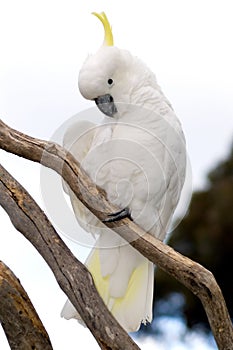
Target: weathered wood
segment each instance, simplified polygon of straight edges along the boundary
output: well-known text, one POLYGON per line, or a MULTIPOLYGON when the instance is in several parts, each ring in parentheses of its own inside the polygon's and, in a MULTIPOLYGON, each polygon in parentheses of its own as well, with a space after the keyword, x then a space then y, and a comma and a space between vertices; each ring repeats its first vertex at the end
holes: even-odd
POLYGON ((139 348, 122 328, 108 310, 99 295, 96 289, 91 275, 84 265, 77 260, 59 236, 45 215, 33 199, 21 185, 0 165, 0 204, 7 212, 14 226, 31 242, 48 264, 53 272, 60 287, 67 295, 96 339, 101 348, 105 350, 108 349, 120 350, 126 348, 130 350, 138 350, 139 348))
POLYGON ((12 350, 30 350, 34 349, 39 350, 52 350, 52 346, 48 335, 28 296, 19 281, 13 273, 4 263, 0 261, 0 323, 1 323, 9 343, 12 350))
MULTIPOLYGON (((229 314, 223 297, 220 289, 213 275, 201 265, 178 253, 168 246, 145 232, 133 222, 128 219, 115 223, 107 223, 105 224, 126 239, 131 245, 159 267, 174 277, 182 283, 200 298, 209 320, 212 331, 220 350, 233 350, 233 329, 229 314)), ((0 147, 5 150, 33 161, 40 162, 44 165, 53 169, 63 177, 76 195, 83 203, 87 207, 102 221, 108 214, 115 212, 119 209, 109 203, 103 190, 102 190, 92 183, 73 156, 68 153, 60 146, 53 143, 35 139, 21 133, 12 129, 0 121, 0 147)))

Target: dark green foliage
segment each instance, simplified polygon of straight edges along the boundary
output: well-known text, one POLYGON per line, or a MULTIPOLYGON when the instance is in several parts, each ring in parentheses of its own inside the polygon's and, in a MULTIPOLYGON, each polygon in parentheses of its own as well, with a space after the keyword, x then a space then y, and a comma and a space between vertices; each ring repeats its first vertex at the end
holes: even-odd
MULTIPOLYGON (((222 162, 213 170, 208 174, 209 186, 205 191, 194 192, 188 215, 182 221, 173 234, 169 242, 172 247, 179 252, 201 264, 211 271, 214 275, 222 291, 231 316, 233 318, 233 216, 233 147, 229 156, 226 160, 222 162)), ((203 308, 198 298, 195 296, 179 283, 163 272, 158 270, 156 274, 155 299, 155 317, 164 312, 161 309, 161 300, 165 300, 174 293, 182 293, 184 297, 184 303, 181 307, 181 311, 189 327, 198 325, 208 329, 208 322, 203 308)), ((173 316, 176 317, 177 311, 174 305, 170 308, 175 311, 173 316)), ((173 298, 175 304, 177 298, 173 298)))

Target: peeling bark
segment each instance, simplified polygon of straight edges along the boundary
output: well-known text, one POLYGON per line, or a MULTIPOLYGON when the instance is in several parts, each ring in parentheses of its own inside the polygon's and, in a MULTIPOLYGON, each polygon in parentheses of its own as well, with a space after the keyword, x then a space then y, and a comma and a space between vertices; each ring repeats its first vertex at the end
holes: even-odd
POLYGON ((52 350, 52 346, 48 335, 28 296, 19 281, 13 273, 4 263, 0 261, 0 321, 12 350, 30 350, 34 349, 39 350, 52 350))

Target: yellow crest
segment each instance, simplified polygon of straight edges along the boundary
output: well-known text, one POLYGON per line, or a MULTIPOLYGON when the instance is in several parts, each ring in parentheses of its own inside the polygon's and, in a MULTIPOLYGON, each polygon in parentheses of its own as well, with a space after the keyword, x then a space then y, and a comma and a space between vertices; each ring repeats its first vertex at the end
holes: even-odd
POLYGON ((114 45, 112 32, 110 24, 105 13, 103 12, 99 13, 93 12, 92 14, 96 16, 102 23, 104 27, 105 34, 104 41, 104 45, 108 46, 112 46, 114 45))

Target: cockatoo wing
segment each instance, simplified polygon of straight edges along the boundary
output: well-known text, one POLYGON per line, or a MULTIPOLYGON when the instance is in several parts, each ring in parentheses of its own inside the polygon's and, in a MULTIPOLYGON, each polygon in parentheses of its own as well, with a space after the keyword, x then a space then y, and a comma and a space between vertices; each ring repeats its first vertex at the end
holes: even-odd
MULTIPOLYGON (((66 131, 63 137, 63 145, 81 164, 82 162, 89 150, 94 136, 95 130, 95 124, 91 122, 87 121, 79 121, 71 124, 66 131)), ((63 185, 65 192, 69 194, 68 187, 64 181, 63 180, 63 185)))
MULTIPOLYGON (((85 135, 83 139, 73 144, 72 152, 82 164, 84 168, 95 183, 104 188, 110 201, 115 203, 121 208, 129 207, 133 218, 140 226, 160 239, 164 239, 169 221, 177 204, 184 177, 185 162, 182 149, 184 143, 181 135, 177 134, 173 127, 170 128, 162 118, 156 130, 123 123, 118 125, 113 123, 100 126, 90 132, 91 138, 85 135), (87 150, 79 155, 80 147, 87 150)), ((109 309, 124 328, 129 332, 137 330, 142 322, 150 322, 152 318, 152 309, 154 274, 153 265, 126 242, 111 230, 107 228, 87 209, 77 200, 71 190, 70 195, 75 214, 80 224, 85 230, 100 235, 86 262, 86 266, 92 274, 98 291, 109 309)), ((62 311, 62 316, 68 319, 74 317, 81 321, 80 317, 68 301, 62 311)))
MULTIPOLYGON (((83 167, 83 161, 88 153, 91 147, 96 130, 96 126, 94 123, 87 121, 79 121, 69 127, 64 135, 63 141, 63 145, 79 162, 83 167)), ((76 218, 81 226, 84 230, 93 234, 96 234, 99 226, 103 227, 104 226, 77 198, 73 192, 63 180, 63 186, 64 190, 70 197, 71 202, 76 218)))
POLYGON ((185 167, 186 161, 184 136, 179 131, 162 117, 155 123, 151 122, 157 115, 152 112, 148 112, 146 116, 141 116, 144 111, 139 110, 134 113, 139 113, 139 124, 135 123, 129 123, 129 120, 118 123, 111 123, 97 130, 94 138, 92 147, 84 159, 84 167, 94 182, 106 191, 109 201, 123 209, 127 207, 130 209, 131 215, 134 221, 145 230, 156 236, 157 238, 164 239, 170 221, 179 199, 185 176, 185 167), (103 133, 105 136, 105 140, 103 143, 103 133), (108 134, 109 140, 106 136, 108 134))
MULTIPOLYGON (((86 230, 95 234, 99 232, 99 237, 85 264, 93 276, 97 290, 109 309, 124 328, 129 332, 136 331, 140 326, 141 322, 150 322, 152 319, 152 305, 153 295, 154 273, 153 265, 119 236, 104 225, 87 209, 83 205, 75 196, 67 186, 66 190, 70 196, 76 217, 82 227, 86 230)), ((105 161, 109 162, 114 161, 114 147, 111 149, 112 126, 106 125, 95 128, 93 124, 83 122, 76 125, 76 130, 72 125, 72 128, 66 132, 64 139, 64 145, 77 159, 93 179, 98 183, 98 175, 95 180, 95 173, 100 168, 99 176, 104 169, 103 175, 105 178, 105 161), (101 166, 104 167, 101 172, 101 166), (105 147, 101 147, 104 143, 105 147)), ((63 308, 61 315, 66 319, 75 318, 83 323, 79 315, 71 303, 67 301, 63 308)), ((116 181, 118 182, 118 175, 116 181)))

